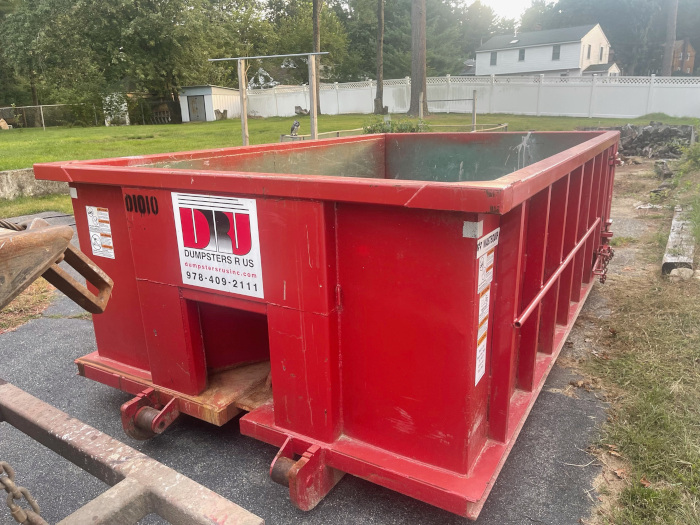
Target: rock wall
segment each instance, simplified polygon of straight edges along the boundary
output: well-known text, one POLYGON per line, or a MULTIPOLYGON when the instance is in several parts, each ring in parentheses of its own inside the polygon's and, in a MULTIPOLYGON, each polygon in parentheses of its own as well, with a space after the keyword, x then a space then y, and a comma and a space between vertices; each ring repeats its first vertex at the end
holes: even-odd
POLYGON ((64 182, 37 180, 34 177, 33 169, 27 169, 4 171, 0 172, 0 199, 12 199, 24 196, 37 196, 51 194, 69 194, 68 184, 64 182))

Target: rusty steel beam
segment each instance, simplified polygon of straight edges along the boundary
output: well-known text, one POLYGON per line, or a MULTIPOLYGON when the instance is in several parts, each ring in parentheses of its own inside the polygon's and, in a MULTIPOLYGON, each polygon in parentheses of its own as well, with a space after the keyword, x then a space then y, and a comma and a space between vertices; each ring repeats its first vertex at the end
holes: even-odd
POLYGON ((18 225, 0 219, 0 310, 35 280, 41 276, 79 305, 90 313, 97 314, 104 312, 112 292, 113 280, 78 249, 71 245, 73 231, 70 226, 51 226, 45 219, 36 218, 28 225, 18 225), (98 295, 93 294, 88 288, 77 281, 57 264, 63 260, 98 289, 98 295))
POLYGON ((263 525, 264 520, 168 467, 32 396, 0 378, 0 420, 8 423, 112 487, 104 493, 62 521, 61 525, 106 524, 134 524, 146 515, 154 513, 176 525, 263 525))
POLYGON ((68 226, 49 226, 44 220, 45 225, 38 223, 34 229, 29 230, 4 228, 13 224, 1 221, 0 229, 0 310, 4 307, 54 264, 69 245, 73 234, 72 228, 68 226))

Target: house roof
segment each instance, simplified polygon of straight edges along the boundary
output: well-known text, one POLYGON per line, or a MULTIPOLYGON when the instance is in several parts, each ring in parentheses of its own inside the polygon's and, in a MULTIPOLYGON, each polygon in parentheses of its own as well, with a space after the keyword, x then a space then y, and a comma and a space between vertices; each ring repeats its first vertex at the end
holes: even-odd
POLYGON ((607 72, 615 66, 615 63, 607 63, 605 64, 598 64, 592 65, 586 68, 582 73, 592 73, 607 72))
POLYGON ((203 88, 216 88, 230 90, 237 91, 237 89, 235 88, 228 87, 209 84, 205 84, 203 85, 199 85, 183 86, 179 89, 182 90, 188 89, 203 88))
POLYGON ((493 51, 503 49, 528 47, 569 42, 578 42, 587 34, 599 24, 590 25, 520 33, 515 36, 510 34, 494 36, 482 45, 476 52, 493 51))
MULTIPOLYGON (((681 52, 686 42, 685 40, 676 40, 674 43, 674 52, 681 52)), ((691 53, 695 51, 693 47, 689 41, 687 43, 687 51, 685 52, 691 53)))

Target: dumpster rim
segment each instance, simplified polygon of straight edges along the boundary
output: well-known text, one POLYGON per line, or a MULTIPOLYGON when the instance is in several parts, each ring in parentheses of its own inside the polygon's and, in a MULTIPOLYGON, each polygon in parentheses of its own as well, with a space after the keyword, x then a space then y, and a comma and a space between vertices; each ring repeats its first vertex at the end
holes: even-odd
MULTIPOLYGON (((547 131, 534 133, 545 135, 578 134, 591 135, 590 139, 521 169, 491 181, 440 182, 391 179, 353 178, 327 175, 303 175, 257 172, 224 172, 217 170, 152 168, 124 164, 134 160, 185 159, 214 153, 239 152, 259 152, 316 148, 335 144, 383 140, 399 134, 383 134, 325 139, 312 143, 295 143, 273 144, 114 158, 40 163, 34 164, 35 178, 62 181, 74 184, 90 184, 161 190, 244 195, 259 197, 283 197, 296 199, 362 203, 459 212, 504 214, 560 178, 617 144, 620 131, 547 131), (237 187, 221 188, 223 179, 237 187), (306 184, 300 192, 299 184, 312 180, 314 185, 306 184)), ((491 133, 468 133, 475 139, 491 133)), ((522 135, 522 132, 508 132, 507 135, 522 135)), ((436 133, 440 135, 457 135, 453 133, 436 133)))

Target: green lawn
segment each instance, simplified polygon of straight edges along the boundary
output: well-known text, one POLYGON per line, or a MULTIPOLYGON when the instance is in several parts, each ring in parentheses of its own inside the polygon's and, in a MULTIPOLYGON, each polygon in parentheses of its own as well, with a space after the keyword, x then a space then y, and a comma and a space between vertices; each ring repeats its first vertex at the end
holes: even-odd
MULTIPOLYGON (((38 162, 112 157, 235 146, 241 145, 240 123, 237 119, 206 123, 192 123, 177 125, 151 125, 145 126, 80 128, 17 129, 0 132, 0 170, 27 168, 38 162)), ((570 130, 585 126, 613 126, 627 123, 644 124, 652 119, 670 123, 697 124, 697 119, 682 119, 659 115, 651 115, 636 119, 598 119, 559 117, 537 117, 498 114, 478 116, 478 124, 495 124, 507 122, 511 131, 535 130, 570 130)), ((250 143, 255 144, 278 142, 280 134, 288 133, 294 118, 249 119, 250 143)), ((358 128, 374 119, 369 115, 351 115, 329 116, 320 115, 319 122, 319 132, 358 128)), ((471 115, 432 115, 426 119, 429 125, 446 124, 470 124, 471 115)), ((301 123, 300 133, 309 133, 309 117, 296 117, 301 123)), ((395 114, 394 119, 403 117, 395 114)))
POLYGON ((49 195, 30 197, 19 197, 15 199, 0 199, 0 218, 16 217, 20 216, 29 215, 45 211, 56 211, 67 214, 73 214, 73 210, 70 195, 49 195))

